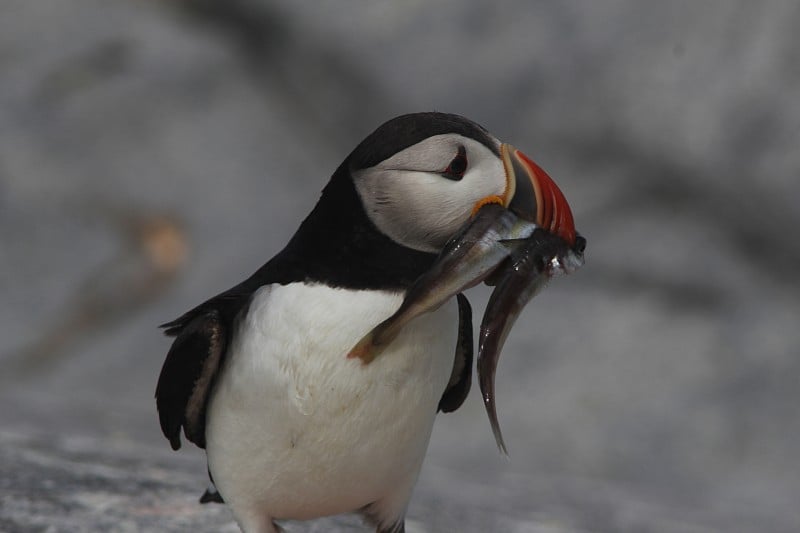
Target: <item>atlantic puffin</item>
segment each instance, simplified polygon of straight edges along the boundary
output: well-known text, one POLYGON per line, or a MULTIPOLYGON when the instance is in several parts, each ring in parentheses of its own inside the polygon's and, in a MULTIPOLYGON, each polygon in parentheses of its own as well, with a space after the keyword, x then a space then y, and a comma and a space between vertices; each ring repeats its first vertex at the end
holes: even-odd
MULTIPOLYGON (((161 370, 155 394, 161 429, 174 450, 181 447, 181 435, 205 451, 213 486, 202 498, 226 502, 244 533, 272 533, 282 530, 275 520, 301 520, 358 511, 380 533, 403 533, 407 506, 423 462, 437 411, 452 412, 464 402, 471 385, 473 350, 472 311, 463 293, 407 324, 381 355, 369 364, 347 355, 356 342, 400 307, 407 289, 433 264, 442 248, 484 203, 496 203, 524 217, 551 202, 566 203, 548 176, 525 155, 500 141, 475 122, 454 114, 425 112, 401 115, 384 123, 358 145, 333 173, 319 200, 287 245, 246 280, 211 298, 162 327, 175 338, 161 370)), ((575 238, 571 219, 548 230, 575 238)))

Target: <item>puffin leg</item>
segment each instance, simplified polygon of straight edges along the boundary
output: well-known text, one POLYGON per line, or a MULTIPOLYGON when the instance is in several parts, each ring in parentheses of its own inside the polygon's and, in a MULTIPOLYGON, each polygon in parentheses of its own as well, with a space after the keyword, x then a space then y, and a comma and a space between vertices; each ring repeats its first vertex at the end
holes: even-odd
POLYGON ((250 515, 245 517, 237 517, 237 522, 243 533, 285 533, 285 530, 271 519, 271 517, 262 515, 250 515))

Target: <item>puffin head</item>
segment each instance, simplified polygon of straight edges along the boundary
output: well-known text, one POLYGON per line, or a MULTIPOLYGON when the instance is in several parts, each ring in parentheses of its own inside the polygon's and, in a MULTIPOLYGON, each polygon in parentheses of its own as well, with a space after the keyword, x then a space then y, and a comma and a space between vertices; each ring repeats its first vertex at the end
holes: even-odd
POLYGON ((486 203, 497 203, 565 240, 571 246, 576 246, 576 235, 572 213, 564 195, 550 177, 530 158, 509 144, 503 143, 478 124, 458 115, 434 112, 401 115, 383 124, 357 146, 345 162, 366 215, 378 230, 402 246, 425 253, 438 253, 449 239, 486 203))

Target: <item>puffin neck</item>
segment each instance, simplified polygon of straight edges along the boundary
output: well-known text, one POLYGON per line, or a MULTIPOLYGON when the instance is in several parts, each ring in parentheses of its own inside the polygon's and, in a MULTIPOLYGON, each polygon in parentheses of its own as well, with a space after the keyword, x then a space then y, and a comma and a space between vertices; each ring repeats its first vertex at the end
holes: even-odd
POLYGON ((320 200, 282 252, 275 258, 276 266, 287 281, 319 282, 334 287, 371 290, 405 290, 425 271, 432 265, 437 255, 411 249, 397 243, 379 231, 369 219, 353 184, 347 160, 337 170, 323 191, 320 200))

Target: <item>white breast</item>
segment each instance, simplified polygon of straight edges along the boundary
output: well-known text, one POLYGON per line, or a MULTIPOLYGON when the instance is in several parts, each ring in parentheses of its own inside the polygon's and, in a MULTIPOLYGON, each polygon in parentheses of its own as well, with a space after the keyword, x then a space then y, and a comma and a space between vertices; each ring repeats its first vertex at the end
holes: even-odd
POLYGON ((458 324, 456 303, 453 299, 436 311, 414 319, 375 361, 365 366, 357 359, 346 359, 347 352, 367 331, 394 312, 402 302, 402 294, 372 291, 355 291, 297 283, 264 287, 258 291, 233 340, 226 364, 210 403, 207 424, 207 450, 210 468, 215 481, 240 523, 268 518, 304 519, 350 511, 378 501, 387 513, 402 513, 424 457, 438 404, 453 367, 458 324))

